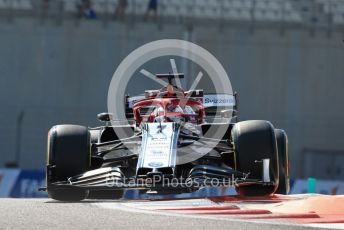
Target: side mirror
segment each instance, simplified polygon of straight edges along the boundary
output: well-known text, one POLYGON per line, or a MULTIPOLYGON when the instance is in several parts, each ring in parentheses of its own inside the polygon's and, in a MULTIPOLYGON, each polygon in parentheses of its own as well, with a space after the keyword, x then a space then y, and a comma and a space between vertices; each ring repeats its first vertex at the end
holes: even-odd
POLYGON ((113 114, 109 113, 99 113, 97 116, 98 120, 102 121, 103 122, 108 122, 112 120, 113 116, 113 114))

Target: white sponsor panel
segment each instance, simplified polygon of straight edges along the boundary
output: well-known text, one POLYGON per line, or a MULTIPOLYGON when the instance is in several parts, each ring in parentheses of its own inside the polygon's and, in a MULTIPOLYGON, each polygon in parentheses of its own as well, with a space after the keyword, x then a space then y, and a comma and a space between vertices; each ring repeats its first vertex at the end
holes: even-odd
POLYGON ((235 106, 235 98, 233 95, 223 94, 214 94, 212 95, 204 95, 203 98, 203 103, 204 107, 225 106, 226 107, 231 106, 235 106))
POLYGON ((143 163, 142 167, 152 168, 163 167, 169 167, 172 159, 173 149, 173 123, 154 123, 148 125, 148 133, 146 137, 146 143, 143 150, 143 163))
MULTIPOLYGON (((204 107, 224 106, 227 107, 231 106, 235 106, 236 100, 235 102, 235 98, 233 95, 223 94, 209 94, 203 96, 203 103, 204 107)), ((141 100, 145 99, 145 96, 141 95, 137 96, 131 97, 128 98, 128 107, 131 108, 132 108, 135 103, 141 100)))

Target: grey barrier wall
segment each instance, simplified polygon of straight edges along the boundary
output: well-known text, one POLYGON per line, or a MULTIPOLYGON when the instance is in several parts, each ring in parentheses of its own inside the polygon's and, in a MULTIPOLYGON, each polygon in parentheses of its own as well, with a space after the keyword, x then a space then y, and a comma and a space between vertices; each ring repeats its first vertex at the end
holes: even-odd
MULTIPOLYGON (((343 61, 344 57, 343 31, 333 31, 330 37, 326 32, 319 32, 314 35, 301 28, 290 28, 281 33, 278 29, 268 28, 259 28, 252 33, 248 27, 226 27, 222 29, 199 25, 188 31, 183 25, 172 24, 159 28, 155 23, 137 23, 133 26, 127 23, 108 22, 106 28, 101 21, 81 21, 77 26, 74 20, 66 20, 58 25, 53 21, 47 21, 43 24, 32 18, 23 17, 10 22, 0 21, 0 142, 1 146, 0 159, 0 167, 19 156, 19 166, 23 168, 44 168, 46 155, 46 135, 51 126, 62 123, 73 123, 93 126, 98 125, 95 114, 106 110, 108 86, 114 71, 122 59, 133 50, 141 45, 154 40, 168 38, 187 39, 207 49, 217 57, 227 70, 234 90, 239 93, 239 112, 241 120, 252 119, 264 119, 272 121, 275 126, 286 130, 289 136, 292 176, 309 176, 303 165, 311 163, 324 172, 319 174, 327 178, 328 168, 336 167, 344 173, 343 162, 333 161, 332 152, 344 152, 344 109, 343 105, 344 93, 343 61), (324 153, 321 158, 313 157, 310 150, 320 151, 324 153)), ((142 77, 137 84, 150 88, 152 84, 142 77)), ((338 173, 330 177, 337 179, 344 179, 338 173)), ((162 64, 158 71, 167 72, 162 64)))

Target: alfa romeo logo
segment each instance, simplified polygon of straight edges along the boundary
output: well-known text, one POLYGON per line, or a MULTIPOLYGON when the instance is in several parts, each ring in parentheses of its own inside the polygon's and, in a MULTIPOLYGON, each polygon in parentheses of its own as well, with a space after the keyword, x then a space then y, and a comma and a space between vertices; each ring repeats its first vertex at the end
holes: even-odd
MULTIPOLYGON (((209 52, 203 48, 195 44, 188 41, 173 39, 165 39, 151 42, 144 45, 136 49, 127 56, 120 64, 113 75, 108 92, 108 98, 107 102, 108 108, 108 112, 113 114, 114 121, 111 122, 115 127, 117 119, 121 121, 123 126, 130 124, 126 119, 124 101, 126 93, 126 89, 130 80, 138 70, 142 77, 147 79, 147 84, 149 87, 151 81, 160 84, 161 88, 169 84, 161 79, 156 78, 155 73, 148 69, 141 68, 146 63, 157 58, 164 58, 167 56, 177 56, 192 62, 203 68, 195 77, 189 75, 185 77, 195 79, 189 88, 184 90, 192 90, 196 89, 205 72, 208 75, 215 89, 215 94, 233 95, 231 84, 228 76, 224 68, 218 60, 209 52)), ((218 144, 214 141, 206 145, 198 141, 194 141, 194 143, 190 145, 178 148, 178 157, 177 164, 184 164, 196 160, 209 152, 212 148, 218 144)), ((221 138, 223 137, 229 125, 222 125, 221 128, 211 126, 206 132, 205 136, 214 140, 221 138)), ((184 70, 178 68, 174 59, 170 59, 171 69, 165 71, 165 73, 171 72, 175 74, 184 70)), ((115 131, 117 136, 122 139, 128 137, 127 132, 123 129, 116 128, 115 131)), ((176 78, 175 81, 177 87, 181 88, 181 84, 180 79, 176 78)), ((220 116, 220 111, 216 110, 215 117, 220 116)), ((191 95, 186 95, 187 99, 191 95)))

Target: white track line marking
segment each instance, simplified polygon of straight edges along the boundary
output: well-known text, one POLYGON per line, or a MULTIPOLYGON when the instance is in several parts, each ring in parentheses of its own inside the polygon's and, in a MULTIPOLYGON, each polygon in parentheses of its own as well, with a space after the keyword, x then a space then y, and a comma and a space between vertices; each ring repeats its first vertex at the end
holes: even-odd
POLYGON ((311 227, 321 228, 332 229, 344 229, 344 224, 340 223, 326 224, 328 223, 322 223, 320 224, 304 224, 304 226, 311 227))

